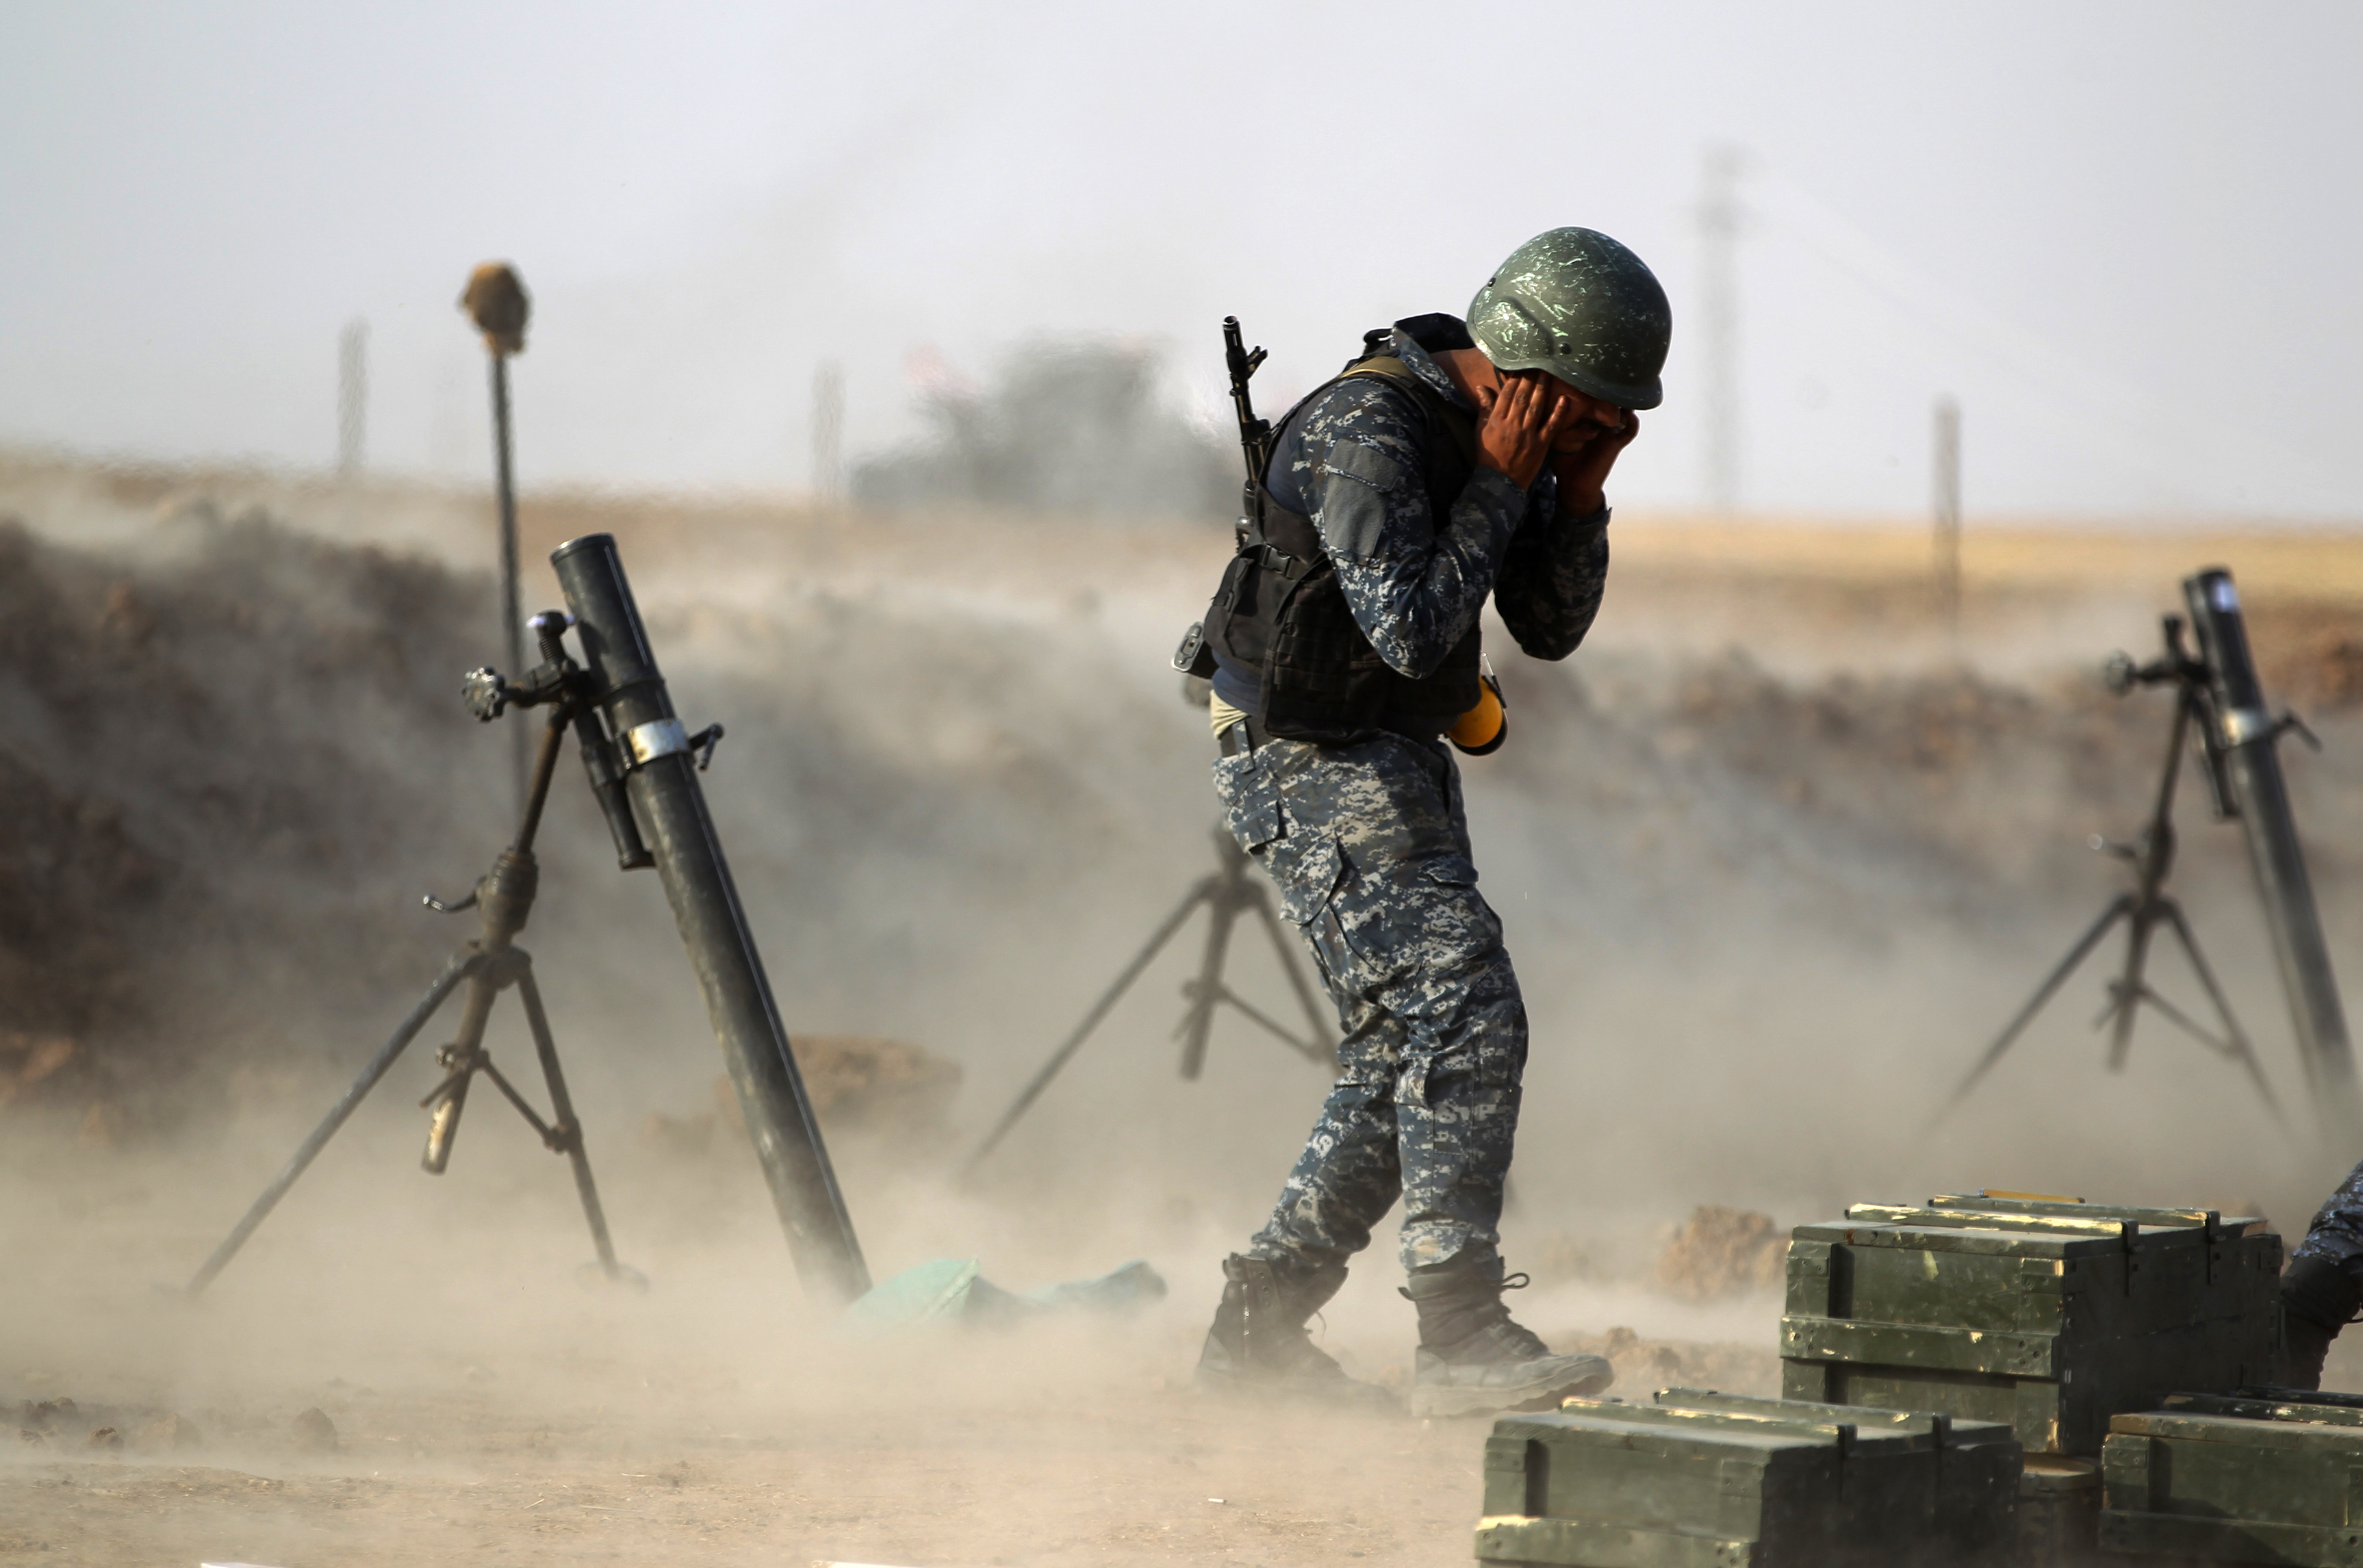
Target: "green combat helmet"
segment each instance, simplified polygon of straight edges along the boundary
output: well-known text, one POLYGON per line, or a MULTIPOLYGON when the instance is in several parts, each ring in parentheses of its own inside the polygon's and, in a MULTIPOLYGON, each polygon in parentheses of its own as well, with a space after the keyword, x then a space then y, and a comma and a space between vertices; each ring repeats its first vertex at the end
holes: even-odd
POLYGON ((1668 353, 1671 314, 1665 292, 1641 259, 1614 239, 1588 228, 1564 227, 1548 231, 1516 248, 1470 302, 1466 324, 1474 341, 1499 371, 1541 370, 1582 392, 1628 409, 1649 410, 1661 403, 1660 371, 1668 353))

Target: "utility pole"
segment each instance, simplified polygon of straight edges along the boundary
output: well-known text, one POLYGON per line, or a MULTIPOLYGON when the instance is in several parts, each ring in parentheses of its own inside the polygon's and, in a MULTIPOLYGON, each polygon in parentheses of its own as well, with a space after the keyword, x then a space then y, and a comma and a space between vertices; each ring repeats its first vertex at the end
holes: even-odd
POLYGON ((834 361, 823 361, 815 370, 813 394, 811 491, 823 504, 834 505, 842 502, 844 494, 842 444, 845 410, 845 380, 842 367, 834 361))
POLYGON ((1700 328, 1704 375, 1701 390, 1704 428, 1705 497, 1711 511, 1726 517, 1737 511, 1740 483, 1737 244, 1743 222, 1736 191, 1745 154, 1732 144, 1710 145, 1703 156, 1700 203, 1695 215, 1700 236, 1700 328))
POLYGON ((337 473, 340 480, 350 481, 359 478, 364 463, 367 403, 367 353, 368 326, 364 319, 357 317, 346 323, 339 336, 338 423, 337 473))
POLYGON ((1960 547, 1961 536, 1960 413, 1958 403, 1949 393, 1938 396, 1934 412, 1933 511, 1935 581, 1939 613, 1950 646, 1958 651, 1960 630, 1961 595, 1960 547))

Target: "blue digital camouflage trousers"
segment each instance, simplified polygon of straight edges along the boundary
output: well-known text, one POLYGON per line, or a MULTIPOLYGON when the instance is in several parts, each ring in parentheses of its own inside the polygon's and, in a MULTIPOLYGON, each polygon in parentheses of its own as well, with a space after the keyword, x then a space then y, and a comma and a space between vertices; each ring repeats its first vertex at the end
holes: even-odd
POLYGON ((2331 1195, 2314 1217, 2304 1238, 2292 1252, 2292 1258, 2317 1258, 2345 1266, 2350 1273, 2363 1274, 2363 1165, 2359 1165, 2331 1195))
POLYGON ((1399 1196, 1405 1205, 1400 1255, 1407 1270, 1464 1260, 1481 1267, 1496 1264, 1504 1181, 1511 1162, 1527 1044, 1527 1018, 1498 919, 1477 889, 1458 772, 1445 744, 1384 734, 1358 745, 1325 747, 1280 739, 1214 765, 1229 830, 1275 882, 1286 918, 1303 931, 1339 1015, 1341 1072, 1251 1255, 1299 1273, 1337 1268, 1361 1249, 1399 1196))

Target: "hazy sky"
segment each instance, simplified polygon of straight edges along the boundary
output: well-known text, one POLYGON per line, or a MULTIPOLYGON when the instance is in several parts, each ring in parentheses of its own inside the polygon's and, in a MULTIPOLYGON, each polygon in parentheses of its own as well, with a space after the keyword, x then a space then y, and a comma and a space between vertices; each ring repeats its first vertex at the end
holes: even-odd
POLYGON ((1742 274, 1743 502, 1759 508, 1925 509, 1932 399, 1949 391, 1963 403, 1969 511, 2216 512, 2363 519, 2363 8, 2348 4, 1408 5, 667 4, 131 5, 0 3, 0 442, 326 465, 335 453, 337 333, 355 315, 371 326, 372 465, 473 476, 487 467, 481 349, 452 303, 476 260, 513 259, 537 302, 530 347, 516 367, 520 471, 532 481, 802 486, 815 364, 845 365, 855 455, 911 434, 915 350, 983 380, 1009 349, 1040 335, 1116 334, 1164 347, 1176 400, 1218 414, 1218 318, 1234 311, 1271 351, 1270 401, 1331 370, 1370 324, 1464 303, 1500 257, 1537 229, 1578 222, 1622 237, 1659 271, 1677 306, 1667 398, 1618 473, 1624 500, 1689 502, 1703 487, 1693 284, 1701 154, 1724 140, 1747 150, 1742 274))

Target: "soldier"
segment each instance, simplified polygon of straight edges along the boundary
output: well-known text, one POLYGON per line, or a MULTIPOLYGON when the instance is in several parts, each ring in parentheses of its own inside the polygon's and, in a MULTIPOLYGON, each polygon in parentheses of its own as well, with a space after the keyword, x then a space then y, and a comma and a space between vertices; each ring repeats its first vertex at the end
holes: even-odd
POLYGON ((1225 1264, 1226 1286, 1199 1364, 1203 1382, 1363 1401, 1392 1397, 1351 1379, 1311 1342, 1306 1326, 1399 1196, 1405 1205, 1400 1251, 1421 1333, 1410 1404, 1415 1415, 1535 1408, 1607 1386, 1614 1372, 1599 1356, 1556 1354, 1508 1314, 1497 1231, 1527 1050, 1525 1012, 1497 918, 1477 889, 1459 777, 1443 735, 1492 695, 1477 624, 1488 594, 1520 647, 1540 659, 1565 659, 1594 620, 1607 566, 1605 479, 1659 391, 1671 320, 1664 291, 1639 259, 1608 236, 1570 226, 1520 246, 1474 297, 1467 321, 1437 313, 1368 335, 1363 355, 1282 420, 1269 467, 1249 491, 1248 526, 1204 621, 1219 756, 1214 773, 1230 831, 1276 882, 1287 917, 1303 930, 1341 1018, 1341 1073, 1266 1226, 1225 1264))
POLYGON ((2291 1257, 2280 1281, 2286 1364, 2280 1379, 2287 1386, 2304 1389, 2318 1389, 2329 1345, 2363 1306, 2363 1165, 2358 1165, 2323 1205, 2291 1257))

